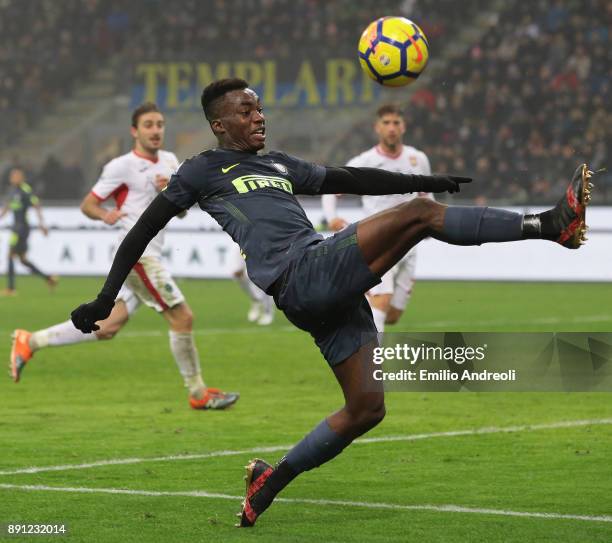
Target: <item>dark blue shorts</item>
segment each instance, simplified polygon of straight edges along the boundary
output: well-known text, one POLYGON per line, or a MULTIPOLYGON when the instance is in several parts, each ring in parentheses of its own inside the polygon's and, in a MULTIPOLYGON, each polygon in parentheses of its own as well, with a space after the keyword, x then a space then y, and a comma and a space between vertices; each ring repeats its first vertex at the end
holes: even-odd
POLYGON ((13 229, 9 238, 9 247, 12 252, 19 255, 27 253, 28 247, 28 239, 30 231, 28 227, 18 227, 13 229))
POLYGON ((333 236, 307 247, 301 257, 293 260, 274 286, 273 293, 276 304, 295 326, 310 333, 330 366, 334 366, 342 362, 358 350, 361 346, 374 340, 377 332, 370 307, 364 295, 369 289, 380 282, 380 278, 370 271, 358 246, 355 223, 333 236))

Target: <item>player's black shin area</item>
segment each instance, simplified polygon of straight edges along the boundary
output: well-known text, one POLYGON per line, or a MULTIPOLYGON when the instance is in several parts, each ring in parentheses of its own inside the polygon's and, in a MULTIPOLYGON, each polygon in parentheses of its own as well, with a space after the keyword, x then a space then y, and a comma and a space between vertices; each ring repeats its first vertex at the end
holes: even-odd
POLYGON ((351 440, 342 436, 331 429, 326 419, 325 419, 288 452, 285 458, 288 463, 297 474, 315 468, 332 459, 340 453, 344 448, 350 444, 351 440))
POLYGON ((483 207, 449 206, 446 210, 442 232, 434 236, 446 242, 457 245, 478 245, 489 242, 505 242, 526 239, 523 232, 523 214, 495 208, 483 207))
POLYGON ((23 259, 22 264, 26 267, 34 274, 42 277, 45 279, 49 279, 49 276, 40 270, 38 267, 28 260, 23 259))
POLYGON ((8 290, 14 290, 15 288, 15 272, 14 261, 13 259, 10 255, 8 259, 7 282, 7 286, 8 290))
POLYGON ((276 495, 301 473, 319 466, 337 456, 352 441, 334 432, 330 427, 326 419, 322 422, 289 451, 285 457, 281 460, 260 490, 251 500, 252 508, 259 513, 264 511, 270 504, 276 495))

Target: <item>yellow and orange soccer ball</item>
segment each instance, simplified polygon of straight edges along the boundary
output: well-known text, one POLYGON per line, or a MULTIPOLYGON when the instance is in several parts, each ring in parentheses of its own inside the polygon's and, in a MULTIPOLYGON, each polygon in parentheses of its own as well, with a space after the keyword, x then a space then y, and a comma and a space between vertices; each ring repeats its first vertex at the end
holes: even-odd
POLYGON ((423 32, 414 22, 402 17, 383 17, 371 23, 363 32, 359 41, 359 59, 362 69, 373 79, 382 85, 395 87, 408 85, 416 80, 425 68, 429 57, 429 47, 427 39, 423 32))

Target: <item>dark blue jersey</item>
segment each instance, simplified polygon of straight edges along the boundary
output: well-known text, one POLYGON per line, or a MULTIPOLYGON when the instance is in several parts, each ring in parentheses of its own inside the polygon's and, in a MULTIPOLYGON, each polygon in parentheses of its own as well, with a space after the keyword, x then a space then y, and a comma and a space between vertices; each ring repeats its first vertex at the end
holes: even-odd
POLYGON ((197 202, 201 209, 209 213, 240 247, 245 258, 249 275, 255 284, 265 290, 279 277, 291 260, 301 253, 305 247, 321 240, 296 198, 295 194, 317 194, 325 178, 325 168, 276 151, 263 155, 231 150, 217 149, 204 152, 184 162, 173 176, 163 194, 170 202, 185 210, 197 202))
POLYGON ((28 228, 27 212, 30 207, 39 203, 38 198, 33 194, 30 186, 26 183, 22 183, 18 186, 13 186, 9 189, 8 200, 9 209, 13 212, 13 229, 18 230, 28 228))

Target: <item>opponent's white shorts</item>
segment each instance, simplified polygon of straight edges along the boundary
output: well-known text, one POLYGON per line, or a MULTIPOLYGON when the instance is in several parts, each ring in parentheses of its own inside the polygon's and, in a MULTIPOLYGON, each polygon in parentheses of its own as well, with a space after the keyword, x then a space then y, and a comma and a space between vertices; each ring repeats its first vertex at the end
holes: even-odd
POLYGON ((244 272, 246 275, 246 264, 245 260, 242 255, 240 248, 238 244, 233 244, 233 248, 230 257, 231 269, 232 275, 240 275, 244 272))
POLYGON ((115 301, 124 301, 128 315, 128 317, 132 315, 140 305, 140 301, 134 293, 124 284, 121 288, 119 292, 115 301))
POLYGON ((390 305, 400 310, 404 310, 411 294, 414 283, 414 277, 416 266, 416 249, 412 249, 390 270, 381 278, 381 282, 366 293, 370 296, 392 294, 390 305))
POLYGON ((142 257, 130 272, 117 298, 125 301, 129 315, 138 307, 139 303, 143 303, 159 312, 173 307, 185 301, 184 296, 174 281, 168 270, 164 267, 158 257, 142 257))

